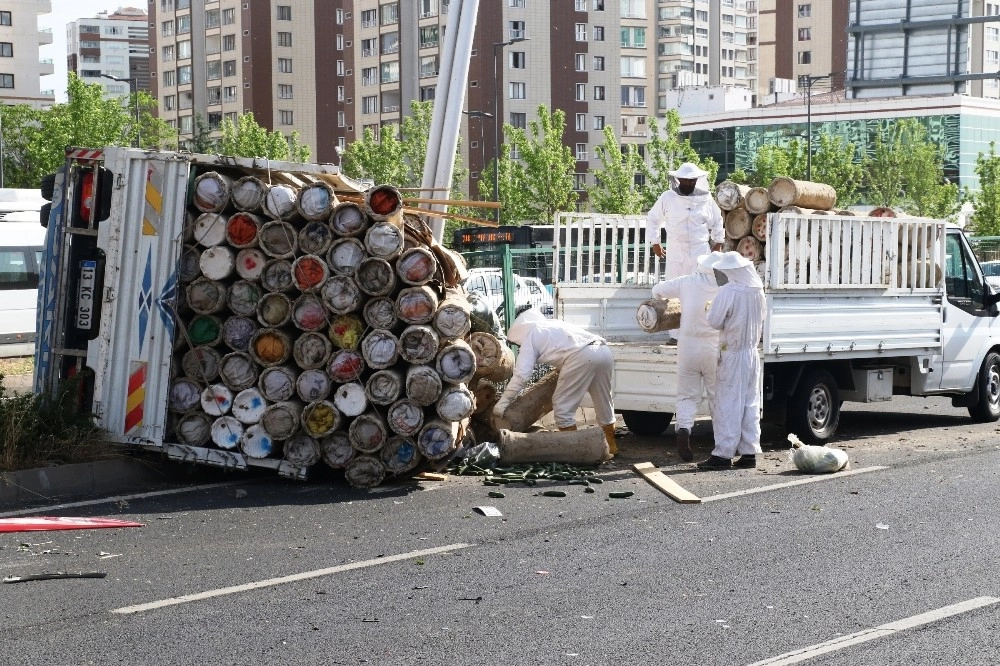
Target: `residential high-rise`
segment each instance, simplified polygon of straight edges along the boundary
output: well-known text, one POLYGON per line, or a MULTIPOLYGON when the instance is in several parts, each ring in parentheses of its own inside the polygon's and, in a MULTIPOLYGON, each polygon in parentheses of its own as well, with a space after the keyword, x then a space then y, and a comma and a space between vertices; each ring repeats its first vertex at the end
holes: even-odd
POLYGON ((846 66, 847 48, 848 0, 759 0, 759 39, 758 102, 764 103, 766 94, 789 91, 777 89, 773 80, 795 81, 800 92, 810 88, 810 80, 818 90, 842 89, 846 66))
POLYGON ((149 29, 147 13, 141 9, 129 7, 119 9, 113 13, 103 12, 92 18, 83 18, 66 25, 67 68, 89 84, 101 84, 108 96, 115 97, 129 94, 133 90, 150 90, 150 76, 149 29))
POLYGON ((39 46, 51 44, 53 40, 51 30, 39 30, 38 15, 51 13, 51 0, 4 0, 0 5, 0 103, 17 104, 28 104, 40 107, 54 103, 54 92, 41 90, 40 77, 54 73, 54 66, 51 60, 40 60, 39 46))

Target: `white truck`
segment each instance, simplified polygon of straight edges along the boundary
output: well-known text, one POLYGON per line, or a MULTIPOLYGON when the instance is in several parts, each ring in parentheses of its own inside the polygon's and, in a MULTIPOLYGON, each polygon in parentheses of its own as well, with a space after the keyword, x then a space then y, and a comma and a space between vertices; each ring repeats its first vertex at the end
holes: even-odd
MULTIPOLYGON (((764 279, 767 306, 760 351, 763 361, 764 416, 811 442, 829 440, 837 431, 842 401, 869 402, 890 400, 893 395, 950 396, 954 405, 966 407, 974 421, 991 422, 1000 419, 1000 333, 997 300, 960 228, 930 219, 771 214, 768 220, 765 260, 758 268, 764 279)), ((606 337, 615 355, 614 401, 630 430, 638 434, 662 434, 672 419, 676 397, 676 345, 667 344, 666 334, 646 334, 634 319, 638 303, 650 297, 650 288, 663 270, 644 239, 645 217, 559 214, 554 227, 556 317, 583 326, 606 337)))

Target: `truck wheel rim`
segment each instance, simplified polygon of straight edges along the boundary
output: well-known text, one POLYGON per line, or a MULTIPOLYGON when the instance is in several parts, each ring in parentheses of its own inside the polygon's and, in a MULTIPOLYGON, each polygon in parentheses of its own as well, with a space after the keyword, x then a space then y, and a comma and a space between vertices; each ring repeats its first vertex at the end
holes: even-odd
POLYGON ((821 385, 814 387, 810 395, 809 402, 808 413, 810 425, 815 431, 819 431, 823 429, 827 426, 830 416, 831 410, 831 400, 830 395, 826 387, 821 385))
POLYGON ((988 383, 986 389, 988 393, 987 397, 990 405, 995 408, 1000 402, 1000 365, 994 364, 990 366, 988 377, 988 383))

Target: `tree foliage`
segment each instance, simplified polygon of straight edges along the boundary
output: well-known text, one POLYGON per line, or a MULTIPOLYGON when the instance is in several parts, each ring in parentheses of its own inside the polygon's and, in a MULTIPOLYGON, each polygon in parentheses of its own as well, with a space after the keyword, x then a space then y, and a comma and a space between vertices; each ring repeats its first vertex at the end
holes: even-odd
POLYGON ((604 130, 604 143, 594 149, 602 168, 589 170, 595 179, 595 184, 586 188, 590 206, 595 211, 609 214, 632 215, 640 214, 643 209, 643 190, 636 185, 636 174, 642 172, 645 166, 636 146, 632 144, 621 146, 611 125, 605 125, 604 130))
POLYGON ((552 224, 556 212, 572 210, 577 199, 574 174, 577 161, 570 148, 563 143, 565 128, 565 113, 561 110, 550 111, 545 104, 537 107, 537 118, 529 122, 527 131, 504 124, 504 137, 510 142, 523 167, 523 178, 518 179, 522 188, 518 191, 502 191, 501 201, 505 202, 519 196, 525 199, 513 207, 527 210, 527 220, 542 224, 552 224))
POLYGON ((864 180, 865 170, 863 166, 856 158, 858 152, 854 143, 846 143, 841 137, 822 134, 814 138, 814 152, 812 160, 812 180, 830 185, 837 191, 837 208, 845 208, 860 203, 860 189, 864 180))
POLYGON ((980 153, 977 157, 975 172, 979 179, 979 190, 970 197, 974 207, 970 222, 972 229, 976 235, 985 236, 1000 236, 1000 158, 995 151, 995 142, 990 142, 989 154, 980 153))
POLYGON ((311 155, 309 147, 300 143, 298 132, 294 132, 287 138, 279 130, 270 131, 258 124, 252 113, 241 114, 235 123, 228 118, 221 123, 221 135, 217 144, 218 150, 222 155, 244 157, 257 157, 273 160, 285 160, 297 162, 308 162, 311 155))
POLYGON ((709 173, 708 180, 710 186, 714 184, 719 166, 711 157, 701 158, 692 146, 689 139, 680 140, 681 117, 675 109, 670 109, 666 115, 664 124, 661 128, 656 118, 648 118, 650 138, 646 145, 646 163, 642 171, 645 177, 645 188, 643 192, 642 210, 647 210, 653 206, 660 195, 672 186, 669 173, 685 162, 693 162, 709 173))

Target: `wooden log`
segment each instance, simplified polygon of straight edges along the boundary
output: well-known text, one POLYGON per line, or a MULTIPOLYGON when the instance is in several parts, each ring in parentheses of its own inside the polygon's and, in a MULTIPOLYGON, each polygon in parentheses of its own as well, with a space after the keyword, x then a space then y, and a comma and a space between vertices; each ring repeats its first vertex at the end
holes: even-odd
POLYGON ((399 324, 399 320, 395 313, 395 303, 394 299, 387 297, 381 297, 368 300, 363 309, 363 316, 364 320, 369 327, 390 330, 394 328, 399 324))
POLYGON ((340 349, 358 349, 365 330, 365 324, 355 315, 339 315, 332 318, 328 332, 328 336, 333 345, 340 349))
POLYGON ((535 383, 529 386, 514 398, 501 417, 493 419, 493 424, 497 430, 507 429, 516 432, 525 432, 544 415, 552 410, 552 399, 558 379, 558 371, 552 370, 535 383))
POLYGON ((217 346, 221 340, 222 332, 222 323, 220 319, 213 315, 197 315, 190 320, 186 330, 187 339, 192 345, 217 346))
POLYGON ((476 371, 476 356, 472 349, 464 340, 456 339, 443 344, 436 359, 436 367, 443 381, 452 384, 462 384, 470 382, 476 371))
POLYGON ((185 376, 193 378, 205 385, 218 379, 221 362, 221 355, 210 347, 200 346, 188 350, 182 357, 181 366, 185 376))
POLYGON ((371 410, 354 418, 347 430, 352 444, 359 453, 377 453, 388 440, 388 428, 382 417, 375 410, 371 410))
POLYGON ((206 249, 201 255, 199 259, 199 264, 202 275, 206 278, 216 280, 224 280, 230 277, 235 270, 235 254, 231 248, 224 246, 215 246, 206 249))
POLYGON ((679 329, 681 320, 681 308, 680 301, 676 299, 649 299, 640 303, 636 313, 636 319, 641 329, 648 333, 652 333, 679 329))
POLYGON ((365 194, 365 205, 369 217, 377 223, 390 223, 400 228, 402 227, 403 201, 401 194, 396 188, 388 185, 378 185, 368 190, 365 194))
POLYGON ((198 248, 192 245, 184 245, 178 264, 178 280, 182 283, 189 283, 201 276, 200 261, 201 252, 198 248))
POLYGON ((373 369, 379 370, 387 368, 395 364, 399 358, 400 346, 398 338, 389 331, 381 329, 374 329, 363 339, 360 347, 367 366, 373 369))
POLYGON ((274 293, 288 292, 292 291, 295 287, 292 275, 292 263, 286 259, 270 259, 265 264, 262 271, 260 281, 262 286, 266 291, 274 293))
POLYGON ((319 443, 316 438, 311 437, 303 433, 299 433, 284 442, 283 451, 284 459, 296 466, 302 468, 313 467, 321 458, 321 449, 319 443))
POLYGON ((258 242, 257 238, 260 228, 264 223, 263 219, 250 213, 242 212, 237 212, 230 217, 226 226, 226 240, 229 245, 238 249, 256 247, 258 242))
POLYGON ((257 320, 262 326, 275 327, 285 326, 291 320, 292 310, 292 301, 285 295, 281 293, 268 293, 263 295, 257 306, 257 320))
POLYGON ((364 391, 368 399, 374 404, 383 406, 391 404, 403 394, 405 381, 402 371, 396 368, 388 368, 373 373, 367 380, 364 391))
POLYGON ((414 401, 408 398, 403 398, 394 402, 387 411, 387 422, 391 430, 398 435, 408 437, 416 437, 424 424, 424 409, 414 401))
POLYGON ((210 434, 210 438, 214 445, 223 450, 234 450, 238 448, 245 432, 245 427, 239 420, 232 416, 227 415, 216 418, 211 425, 210 434))
POLYGON ((339 203, 332 187, 324 181, 320 180, 309 184, 299 189, 296 201, 296 208, 299 214, 304 218, 311 221, 328 220, 335 208, 339 203))
POLYGON ((264 293, 259 284, 245 279, 241 279, 233 283, 229 288, 226 294, 226 304, 233 313, 240 316, 248 316, 255 315, 257 304, 264 293))
POLYGON ((800 215, 812 215, 816 212, 814 209, 792 205, 790 205, 781 207, 777 212, 782 213, 800 215))
POLYGON ((369 409, 369 403, 365 388, 358 382, 348 382, 337 387, 333 399, 334 404, 344 417, 351 418, 357 417, 369 409))
POLYGON ((332 432, 338 428, 343 420, 339 412, 331 402, 324 400, 307 403, 303 408, 301 418, 302 431, 313 437, 320 438, 332 432))
POLYGON ((320 221, 314 220, 309 222, 298 232, 297 241, 298 247, 301 252, 314 255, 322 256, 326 255, 334 240, 334 236, 332 231, 326 221, 320 221))
POLYGON ((393 266, 385 259, 374 257, 368 257, 362 261, 357 270, 356 279, 358 286, 366 295, 374 297, 382 297, 387 296, 393 292, 396 286, 396 275, 393 266))
POLYGON ((292 344, 290 336, 280 329, 270 328, 258 329, 251 339, 249 347, 249 354, 255 362, 265 368, 286 363, 291 358, 292 350, 292 344))
POLYGON ((396 298, 395 314, 400 320, 408 324, 425 324, 432 321, 438 307, 438 299, 433 289, 428 286, 412 287, 402 289, 396 298))
POLYGON ((274 440, 264 429, 260 424, 255 424, 245 429, 240 441, 240 449, 247 457, 258 459, 270 457, 275 453, 276 446, 274 440))
POLYGON ((715 195, 716 202, 723 211, 731 211, 741 206, 745 196, 750 189, 747 185, 738 184, 732 181, 726 180, 716 186, 715 195))
POLYGON ((867 214, 871 217, 882 217, 893 218, 897 217, 897 212, 890 207, 876 207, 871 211, 867 214))
POLYGON ((768 212, 771 210, 772 205, 768 197, 768 192, 767 188, 759 187, 753 187, 744 196, 744 205, 747 211, 755 215, 768 212))
POLYGON ((428 422, 423 426, 417 438, 417 446, 421 453, 430 460, 437 460, 445 457, 457 448, 460 439, 459 432, 460 424, 453 422, 447 422, 435 419, 428 422))
POLYGON ((610 457, 607 443, 601 429, 597 427, 590 427, 572 431, 536 431, 528 433, 500 430, 499 439, 500 462, 504 465, 549 462, 588 465, 596 465, 610 457))
POLYGON ((365 247, 370 255, 388 260, 392 260, 398 258, 404 250, 405 240, 403 231, 398 227, 386 222, 373 224, 366 232, 364 238, 365 247))
POLYGON ((289 365, 265 368, 261 371, 258 381, 258 387, 265 399, 275 403, 289 401, 296 393, 296 381, 299 373, 297 369, 289 365))
POLYGON ((256 387, 252 387, 239 392, 234 398, 231 410, 232 415, 245 425, 251 425, 259 422, 263 415, 268 405, 259 391, 256 387))
POLYGON ((308 331, 297 337, 293 343, 292 356, 297 366, 303 369, 314 369, 324 367, 328 362, 332 354, 333 348, 332 344, 328 337, 317 331, 308 331))
POLYGON ((424 459, 419 452, 413 439, 397 435, 389 439, 380 452, 380 458, 386 469, 388 474, 399 476, 412 471, 417 468, 424 459))
POLYGON ((432 367, 424 365, 412 365, 407 369, 405 386, 406 396, 421 406, 426 407, 435 403, 440 396, 442 389, 442 381, 440 376, 432 367))
POLYGON ((752 218, 745 208, 741 207, 729 211, 725 216, 724 226, 726 237, 736 239, 740 239, 751 233, 752 218))
POLYGON ((309 403, 326 399, 329 395, 333 387, 333 383, 329 374, 322 369, 309 369, 303 371, 297 375, 295 382, 295 388, 297 396, 304 402, 309 403))
POLYGON ((755 270, 766 288, 768 286, 767 271, 767 262, 763 260, 761 261, 755 262, 754 266, 755 270))
POLYGON ((289 222, 281 220, 272 220, 261 227, 258 233, 258 243, 261 250, 270 257, 278 259, 291 259, 297 251, 297 230, 289 222))
POLYGON ((461 421, 471 416, 475 412, 476 404, 474 395, 470 389, 463 384, 446 387, 436 404, 436 410, 439 417, 446 421, 461 421))
POLYGON ((767 241, 767 231, 768 227, 767 220, 767 214, 760 214, 755 217, 752 224, 752 235, 763 243, 767 241))
POLYGON ((320 439, 320 443, 322 452, 322 459, 325 464, 331 468, 336 469, 342 469, 356 456, 356 452, 352 445, 349 437, 347 433, 342 431, 335 431, 320 439))
POLYGON ((445 297, 440 303, 433 317, 433 325, 443 339, 460 338, 466 336, 471 330, 471 315, 472 307, 465 296, 464 290, 456 288, 450 288, 445 290, 445 297))
POLYGON ((267 261, 267 256, 258 248, 244 248, 237 253, 236 262, 236 272, 243 279, 255 281, 259 280, 263 272, 264 267, 267 261))
POLYGON ((253 359, 247 352, 232 352, 223 356, 220 366, 220 377, 227 387, 234 392, 238 392, 257 384, 258 376, 258 370, 253 359))
POLYGON ((265 184, 259 179, 253 176, 244 176, 236 181, 231 189, 231 202, 236 209, 245 212, 256 213, 261 212, 266 189, 265 184))
POLYGON ((209 416, 217 417, 227 415, 232 407, 233 393, 225 384, 217 383, 208 386, 200 393, 199 400, 201 410, 209 416))
POLYGON ((294 286, 300 291, 307 292, 318 290, 326 280, 329 274, 327 263, 320 256, 307 254, 298 257, 293 261, 291 272, 294 286))
POLYGON ((366 299, 357 284, 354 278, 343 275, 335 275, 330 277, 320 290, 320 294, 326 307, 335 314, 347 314, 361 310, 366 299))
POLYGON ((228 218, 222 214, 212 213, 204 213, 195 220, 193 228, 193 240, 203 247, 212 247, 217 246, 225 242, 225 235, 228 218))
POLYGON ((296 328, 302 331, 318 331, 326 327, 328 319, 327 311, 321 298, 314 293, 309 292, 303 294, 297 298, 292 306, 291 321, 296 328))
POLYGON ((349 202, 340 202, 334 210, 330 219, 330 226, 336 235, 343 238, 353 237, 361 235, 367 230, 371 223, 366 213, 357 203, 349 202))
POLYGON ((327 371, 330 377, 337 383, 343 383, 359 380, 362 374, 366 369, 365 361, 361 353, 356 350, 342 349, 334 353, 327 367, 327 371))
POLYGON ((736 246, 738 242, 737 240, 727 238, 723 241, 722 248, 723 252, 735 251, 736 246))
POLYGON ((736 251, 743 256, 753 262, 761 261, 764 257, 763 252, 763 244, 753 236, 747 236, 739 241, 736 251))
POLYGON ((835 207, 837 194, 835 189, 830 185, 811 181, 795 180, 785 177, 776 177, 768 188, 768 198, 775 205, 779 207, 793 205, 820 210, 829 210, 835 207))
POLYGON ((385 479, 385 467, 379 458, 368 455, 357 455, 344 465, 344 479, 354 488, 371 488, 377 486, 385 479))
POLYGON ((469 336, 469 344, 475 354, 477 367, 476 378, 482 378, 497 382, 503 382, 509 380, 512 375, 515 362, 515 357, 512 350, 495 336, 489 333, 475 332, 469 336))
POLYGON ((410 325, 399 335, 400 347, 400 356, 407 362, 413 364, 425 364, 433 361, 440 350, 440 343, 438 335, 431 327, 422 325, 410 325))
POLYGON ((212 171, 201 174, 195 178, 194 187, 193 203, 198 210, 203 213, 219 213, 228 207, 233 183, 231 178, 222 174, 212 171))
POLYGON ((273 439, 281 441, 287 440, 298 432, 301 426, 301 415, 304 405, 297 401, 282 401, 268 406, 259 421, 266 431, 273 439))
POLYGON ((399 277, 404 283, 410 286, 422 286, 433 278, 438 269, 438 265, 434 253, 427 248, 417 246, 405 250, 396 262, 396 270, 399 277))
POLYGON ((210 279, 206 277, 201 277, 188 284, 185 289, 187 305, 197 314, 204 315, 213 314, 225 309, 227 293, 226 286, 216 279, 210 279))
POLYGON ((180 416, 174 430, 175 437, 179 443, 196 446, 200 446, 210 441, 213 420, 206 414, 200 411, 192 411, 180 416))
POLYGON ((296 207, 297 193, 292 186, 281 184, 272 184, 267 186, 262 206, 263 213, 273 220, 291 221, 300 217, 296 207))
POLYGON ((193 378, 182 377, 172 381, 169 387, 168 398, 168 408, 172 411, 179 413, 183 413, 196 408, 200 405, 200 397, 203 389, 203 385, 193 378))
POLYGON ((362 261, 368 257, 362 241, 355 238, 342 238, 333 242, 327 253, 327 260, 330 270, 339 275, 354 276, 362 261))

